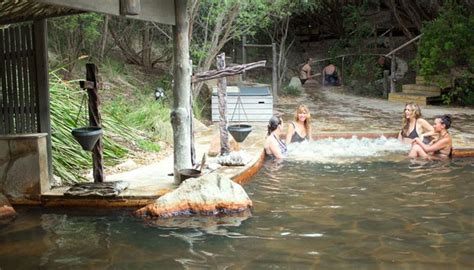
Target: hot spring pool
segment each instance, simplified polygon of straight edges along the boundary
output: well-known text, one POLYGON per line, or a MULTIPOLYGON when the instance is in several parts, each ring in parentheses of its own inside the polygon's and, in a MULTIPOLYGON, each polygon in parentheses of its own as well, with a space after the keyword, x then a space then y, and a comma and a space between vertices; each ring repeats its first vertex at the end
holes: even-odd
MULTIPOLYGON (((159 225, 147 223, 130 215, 130 211, 18 208, 19 216, 14 222, 0 228, 0 269, 56 268, 117 269, 169 269, 174 268, 211 269, 276 269, 470 269, 474 268, 474 159, 454 159, 450 161, 414 163, 393 153, 380 154, 374 157, 350 156, 332 158, 329 153, 322 159, 303 159, 304 155, 279 163, 268 161, 245 187, 254 204, 251 218, 237 217, 229 219, 202 218, 178 219, 159 225)), ((309 158, 317 146, 313 145, 307 154, 309 158)))

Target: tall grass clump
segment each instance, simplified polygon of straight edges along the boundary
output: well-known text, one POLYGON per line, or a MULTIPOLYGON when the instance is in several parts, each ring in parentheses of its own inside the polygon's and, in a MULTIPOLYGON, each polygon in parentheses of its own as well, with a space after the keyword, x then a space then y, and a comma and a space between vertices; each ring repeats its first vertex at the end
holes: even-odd
MULTIPOLYGON (((92 162, 91 153, 84 151, 71 135, 71 129, 89 124, 86 120, 87 107, 83 107, 78 119, 78 124, 76 121, 85 91, 79 88, 77 81, 63 81, 54 71, 50 75, 50 88, 51 102, 50 104, 51 116, 53 163, 54 174, 60 177, 64 183, 71 183, 85 181, 83 174, 85 170, 92 168, 92 162)), ((126 146, 119 143, 117 139, 132 141, 138 140, 139 136, 134 128, 127 125, 119 119, 106 113, 102 113, 102 126, 104 133, 103 137, 104 149, 104 159, 105 165, 112 165, 117 163, 126 156, 129 150, 126 146)))

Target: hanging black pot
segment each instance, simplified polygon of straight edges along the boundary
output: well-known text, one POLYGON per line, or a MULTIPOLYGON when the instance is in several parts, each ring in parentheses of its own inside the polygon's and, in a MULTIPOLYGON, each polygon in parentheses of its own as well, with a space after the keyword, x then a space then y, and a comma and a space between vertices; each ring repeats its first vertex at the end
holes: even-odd
POLYGON ((95 145, 102 134, 103 133, 102 128, 98 127, 88 126, 87 127, 83 127, 72 129, 71 133, 73 136, 79 143, 82 147, 82 149, 88 151, 92 151, 95 145))
POLYGON ((228 129, 229 132, 236 141, 240 143, 244 141, 252 130, 252 126, 247 124, 236 124, 234 125, 229 125, 227 129, 228 129))

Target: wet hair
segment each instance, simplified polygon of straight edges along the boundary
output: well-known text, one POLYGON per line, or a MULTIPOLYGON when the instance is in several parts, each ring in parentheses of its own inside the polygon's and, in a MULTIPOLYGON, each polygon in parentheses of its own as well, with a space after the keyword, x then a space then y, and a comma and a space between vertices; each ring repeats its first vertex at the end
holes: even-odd
POLYGON ((409 126, 410 122, 406 119, 405 114, 405 109, 408 105, 409 106, 412 108, 415 119, 421 118, 422 116, 421 110, 418 104, 411 102, 410 103, 406 103, 406 104, 403 110, 402 124, 403 126, 402 131, 402 135, 406 137, 408 134, 409 126))
POLYGON ((444 124, 446 130, 450 128, 452 122, 452 118, 451 115, 447 114, 439 116, 435 117, 439 119, 440 119, 442 124, 444 124))
POLYGON ((310 112, 307 106, 303 104, 299 104, 295 112, 295 116, 294 119, 297 123, 298 119, 298 114, 302 112, 304 112, 307 114, 306 118, 304 122, 304 126, 308 134, 310 134, 311 122, 311 117, 310 112))
POLYGON ((281 126, 282 121, 280 117, 273 115, 269 120, 269 122, 267 128, 267 135, 268 135, 272 134, 270 133, 277 129, 280 124, 281 126))

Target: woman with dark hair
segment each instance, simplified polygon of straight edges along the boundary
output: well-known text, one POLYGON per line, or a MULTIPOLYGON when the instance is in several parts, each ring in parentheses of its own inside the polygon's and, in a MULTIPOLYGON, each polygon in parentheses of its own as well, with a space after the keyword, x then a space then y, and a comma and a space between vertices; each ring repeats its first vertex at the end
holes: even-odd
POLYGON ((412 158, 420 157, 428 159, 445 159, 451 156, 452 152, 452 139, 448 131, 451 125, 452 120, 450 115, 443 115, 435 118, 434 127, 434 133, 438 134, 438 138, 429 145, 424 144, 420 138, 415 138, 412 143, 413 145, 411 150, 408 156, 412 158))
POLYGON ((434 130, 432 126, 424 119, 422 117, 421 110, 419 106, 415 103, 407 103, 404 110, 403 114, 402 123, 403 127, 398 136, 399 140, 403 142, 408 144, 412 143, 414 138, 419 138, 427 144, 429 143, 430 139, 427 134, 432 134, 434 130))
POLYGON ((264 147, 266 155, 273 158, 280 159, 284 157, 283 155, 287 152, 287 147, 285 143, 280 139, 281 132, 283 125, 281 118, 277 116, 272 116, 269 121, 267 128, 267 136, 264 147))

